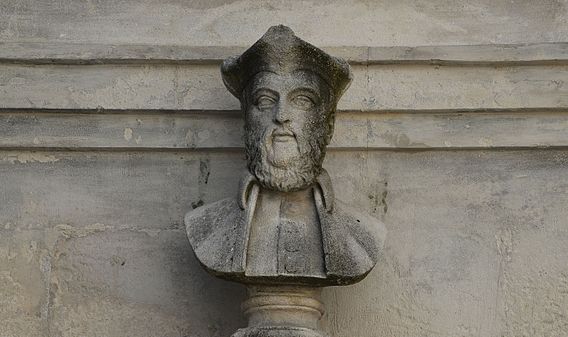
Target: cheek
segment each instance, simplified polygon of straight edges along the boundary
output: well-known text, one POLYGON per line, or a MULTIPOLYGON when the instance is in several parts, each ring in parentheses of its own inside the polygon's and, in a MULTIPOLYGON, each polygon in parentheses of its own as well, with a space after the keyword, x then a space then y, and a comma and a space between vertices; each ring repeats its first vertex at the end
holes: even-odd
POLYGON ((318 111, 302 111, 302 115, 299 115, 297 119, 296 118, 297 123, 295 123, 297 129, 300 129, 310 133, 310 134, 317 133, 317 131, 321 129, 325 129, 326 125, 326 118, 318 111))
POLYGON ((257 126, 265 124, 267 118, 266 113, 255 108, 251 108, 253 109, 248 110, 246 114, 246 121, 249 125, 253 125, 257 126))

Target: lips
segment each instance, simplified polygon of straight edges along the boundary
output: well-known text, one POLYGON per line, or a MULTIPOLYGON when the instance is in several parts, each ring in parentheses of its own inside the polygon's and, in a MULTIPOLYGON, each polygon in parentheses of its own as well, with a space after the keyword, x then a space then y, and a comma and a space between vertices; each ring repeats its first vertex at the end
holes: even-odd
POLYGON ((286 142, 294 139, 294 133, 288 130, 282 129, 277 129, 272 133, 273 141, 280 142, 286 142))

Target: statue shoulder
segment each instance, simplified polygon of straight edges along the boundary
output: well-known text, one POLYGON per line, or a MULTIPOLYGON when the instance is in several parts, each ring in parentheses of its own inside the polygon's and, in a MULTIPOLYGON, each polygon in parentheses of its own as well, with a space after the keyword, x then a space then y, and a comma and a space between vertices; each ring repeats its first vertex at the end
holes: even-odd
POLYGON ((234 218, 241 211, 235 199, 233 198, 228 198, 198 207, 186 213, 184 220, 188 236, 192 244, 200 242, 207 238, 211 234, 213 230, 222 228, 227 219, 234 218))
POLYGON ((210 272, 214 274, 239 272, 240 245, 243 240, 243 220, 244 212, 239 206, 235 198, 229 198, 199 207, 187 213, 185 217, 185 223, 187 235, 196 257, 203 266, 210 272))
POLYGON ((367 212, 344 203, 336 199, 335 205, 336 209, 334 212, 346 220, 345 224, 353 232, 363 232, 372 237, 377 245, 379 250, 383 248, 382 247, 386 238, 387 232, 385 224, 380 220, 374 217, 367 212))
POLYGON ((338 284, 351 284, 357 282, 366 276, 375 265, 381 254, 386 236, 386 228, 383 222, 373 217, 367 213, 335 199, 333 211, 321 212, 319 217, 323 220, 322 224, 324 244, 326 245, 326 262, 329 273, 337 279, 338 284))

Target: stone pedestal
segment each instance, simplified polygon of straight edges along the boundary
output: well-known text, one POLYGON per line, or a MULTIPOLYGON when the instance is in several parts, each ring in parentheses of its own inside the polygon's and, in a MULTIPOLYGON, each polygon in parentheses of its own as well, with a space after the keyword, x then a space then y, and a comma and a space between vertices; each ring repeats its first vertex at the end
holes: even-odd
POLYGON ((320 300, 321 288, 282 286, 248 286, 248 297, 242 304, 243 313, 248 318, 248 328, 239 329, 232 337, 325 337, 327 336, 318 330, 319 322, 324 312, 323 305, 320 300))

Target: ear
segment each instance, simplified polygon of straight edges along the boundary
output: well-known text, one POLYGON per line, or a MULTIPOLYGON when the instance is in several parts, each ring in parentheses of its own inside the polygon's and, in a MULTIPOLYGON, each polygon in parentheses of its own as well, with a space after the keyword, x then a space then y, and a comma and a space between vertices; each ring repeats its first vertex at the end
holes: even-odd
POLYGON ((330 113, 327 123, 327 132, 325 136, 326 146, 330 143, 334 133, 335 117, 336 111, 335 107, 330 113))

